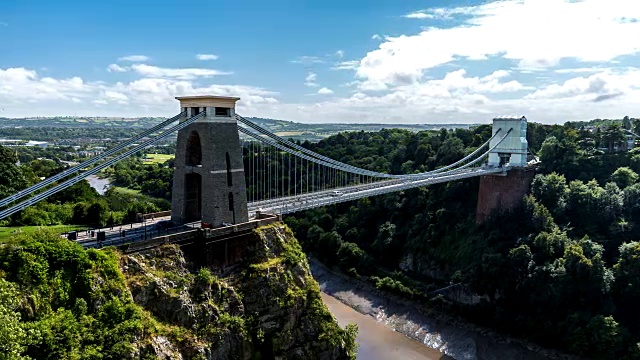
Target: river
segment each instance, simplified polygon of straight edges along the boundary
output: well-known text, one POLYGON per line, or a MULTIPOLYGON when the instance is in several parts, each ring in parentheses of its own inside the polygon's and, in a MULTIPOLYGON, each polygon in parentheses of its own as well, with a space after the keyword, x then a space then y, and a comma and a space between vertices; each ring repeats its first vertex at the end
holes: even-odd
POLYGON ((97 190, 97 191, 100 195, 104 195, 104 194, 109 187, 110 185, 110 179, 108 178, 99 178, 98 176, 94 175, 90 175, 85 179, 89 182, 90 186, 97 190))
POLYGON ((457 321, 448 321, 444 315, 442 319, 423 314, 411 303, 395 302, 381 295, 372 287, 367 284, 330 271, 316 260, 309 257, 310 266, 313 276, 320 285, 324 302, 342 327, 351 322, 359 326, 357 341, 360 346, 357 359, 440 359, 495 360, 510 359, 517 360, 570 359, 575 358, 500 335, 488 330, 457 321))
POLYGON ((404 359, 411 360, 430 360, 447 359, 448 357, 439 351, 432 349, 417 341, 392 330, 383 324, 378 322, 372 317, 360 313, 331 296, 324 293, 320 293, 325 304, 337 320, 340 326, 343 327, 350 323, 355 323, 358 327, 358 334, 356 340, 359 346, 357 355, 357 359, 370 360, 404 359))

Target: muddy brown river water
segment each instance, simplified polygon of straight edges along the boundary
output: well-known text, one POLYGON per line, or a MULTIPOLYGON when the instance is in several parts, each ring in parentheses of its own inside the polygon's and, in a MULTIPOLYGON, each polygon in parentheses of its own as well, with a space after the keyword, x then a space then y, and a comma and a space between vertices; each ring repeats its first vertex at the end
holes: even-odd
POLYGON ((361 314, 333 297, 322 292, 322 298, 327 307, 336 318, 340 326, 343 327, 350 323, 355 323, 358 327, 358 335, 356 340, 359 345, 357 359, 370 360, 404 359, 413 360, 427 360, 450 359, 439 351, 430 348, 419 342, 394 331, 383 324, 378 322, 370 316, 361 314))
POLYGON ((447 359, 470 360, 531 360, 554 359, 571 360, 575 358, 528 343, 524 343, 466 324, 447 321, 420 313, 415 304, 395 301, 379 294, 367 284, 332 272, 311 257, 309 262, 313 276, 319 284, 325 303, 342 327, 351 322, 359 326, 357 341, 360 346, 357 359, 447 359))

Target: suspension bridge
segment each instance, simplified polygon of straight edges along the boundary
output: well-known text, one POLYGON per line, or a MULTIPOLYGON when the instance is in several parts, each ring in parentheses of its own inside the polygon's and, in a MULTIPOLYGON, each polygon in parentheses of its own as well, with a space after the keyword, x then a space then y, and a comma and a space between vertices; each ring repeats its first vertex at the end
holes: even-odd
MULTIPOLYGON (((510 170, 528 168, 526 132, 527 122, 525 117, 494 117, 491 137, 478 148, 458 161, 431 171, 411 174, 387 174, 353 166, 319 154, 279 136, 235 113, 235 105, 239 98, 216 96, 176 97, 181 105, 180 113, 94 157, 16 193, 0 201, 0 220, 13 215, 144 149, 150 145, 177 132, 177 145, 172 193, 172 206, 170 218, 174 224, 206 224, 206 227, 216 228, 246 223, 264 213, 287 214, 323 206, 440 183, 474 177, 486 177, 490 175, 507 176, 510 170)), ((498 206, 509 206, 513 201, 498 201, 498 206)))

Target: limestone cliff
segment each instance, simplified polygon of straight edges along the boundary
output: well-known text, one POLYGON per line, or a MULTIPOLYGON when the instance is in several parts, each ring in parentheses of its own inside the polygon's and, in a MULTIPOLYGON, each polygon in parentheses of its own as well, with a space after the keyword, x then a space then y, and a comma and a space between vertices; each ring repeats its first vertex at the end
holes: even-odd
POLYGON ((311 277, 306 258, 290 230, 284 224, 274 224, 255 230, 252 234, 250 256, 234 269, 223 274, 206 268, 195 269, 177 246, 165 246, 134 254, 120 256, 120 267, 134 302, 149 312, 161 326, 169 329, 148 336, 133 347, 133 358, 150 357, 165 359, 344 359, 355 358, 355 331, 351 328, 344 330, 339 327, 320 299, 318 283, 311 277))

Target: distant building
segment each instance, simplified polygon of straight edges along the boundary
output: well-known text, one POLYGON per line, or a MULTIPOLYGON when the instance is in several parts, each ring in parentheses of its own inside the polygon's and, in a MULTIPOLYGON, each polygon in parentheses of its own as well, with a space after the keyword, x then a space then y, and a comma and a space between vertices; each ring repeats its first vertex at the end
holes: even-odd
POLYGON ((103 151, 79 151, 76 153, 80 156, 86 157, 90 157, 99 155, 103 153, 103 151))
POLYGON ((40 141, 28 141, 25 146, 36 146, 40 147, 45 148, 48 146, 48 142, 40 141))
POLYGON ((0 139, 0 145, 5 146, 13 146, 22 145, 27 142, 25 140, 13 139, 0 139))
POLYGON ((0 145, 9 147, 26 146, 38 146, 43 148, 47 148, 48 142, 40 141, 32 141, 13 139, 0 139, 0 145))

